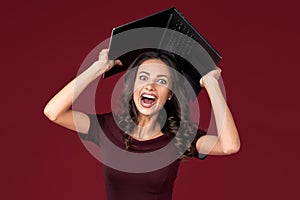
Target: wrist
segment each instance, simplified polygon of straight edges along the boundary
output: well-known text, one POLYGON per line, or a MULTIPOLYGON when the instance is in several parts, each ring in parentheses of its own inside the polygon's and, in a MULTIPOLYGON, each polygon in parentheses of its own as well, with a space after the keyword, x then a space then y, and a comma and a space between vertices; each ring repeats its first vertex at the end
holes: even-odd
POLYGON ((95 63, 93 63, 89 68, 90 73, 91 73, 94 78, 95 79, 96 79, 100 76, 105 73, 105 67, 99 67, 99 64, 95 63))

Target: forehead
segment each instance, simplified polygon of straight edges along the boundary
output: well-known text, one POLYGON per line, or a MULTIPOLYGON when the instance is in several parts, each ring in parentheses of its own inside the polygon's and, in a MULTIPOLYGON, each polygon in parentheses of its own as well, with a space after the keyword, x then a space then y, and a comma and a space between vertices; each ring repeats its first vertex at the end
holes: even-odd
POLYGON ((139 73, 143 71, 151 74, 152 75, 165 75, 169 77, 170 75, 170 73, 169 66, 165 64, 162 60, 158 59, 149 59, 140 64, 139 68, 138 69, 138 73, 139 73))

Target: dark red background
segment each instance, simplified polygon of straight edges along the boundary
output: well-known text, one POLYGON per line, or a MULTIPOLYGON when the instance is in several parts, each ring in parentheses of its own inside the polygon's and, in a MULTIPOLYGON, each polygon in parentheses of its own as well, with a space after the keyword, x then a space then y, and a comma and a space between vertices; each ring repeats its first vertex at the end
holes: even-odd
MULTIPOLYGON (((49 99, 68 82, 75 77, 81 63, 89 52, 102 41, 109 37, 112 28, 130 21, 173 6, 177 7, 192 23, 223 55, 223 60, 220 66, 223 70, 223 79, 225 83, 228 103, 232 110, 241 136, 242 148, 238 154, 224 157, 208 157, 204 162, 193 159, 181 165, 174 191, 174 199, 224 199, 228 200, 249 199, 298 199, 300 195, 299 189, 299 151, 297 147, 299 143, 299 88, 299 73, 298 50, 300 45, 299 8, 297 1, 286 0, 277 2, 269 0, 237 1, 199 1, 195 0, 159 1, 134 0, 126 1, 61 1, 55 0, 39 1, 18 1, 2 2, 0 7, 1 37, 1 128, 1 188, 0 199, 15 199, 45 200, 60 199, 87 200, 106 199, 101 164, 90 155, 73 132, 60 127, 47 120, 43 113, 43 108, 49 99)), ((96 106, 104 110, 109 101, 104 100, 96 106)), ((206 101, 205 91, 200 98, 206 101)))

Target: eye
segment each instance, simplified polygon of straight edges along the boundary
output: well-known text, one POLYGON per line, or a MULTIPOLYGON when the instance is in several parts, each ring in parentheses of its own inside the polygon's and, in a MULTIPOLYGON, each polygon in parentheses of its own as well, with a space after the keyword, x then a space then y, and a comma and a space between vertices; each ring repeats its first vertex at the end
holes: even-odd
POLYGON ((156 81, 160 84, 166 85, 167 83, 167 81, 163 79, 160 79, 156 81))
POLYGON ((141 80, 148 80, 148 77, 144 75, 140 75, 139 78, 141 80))

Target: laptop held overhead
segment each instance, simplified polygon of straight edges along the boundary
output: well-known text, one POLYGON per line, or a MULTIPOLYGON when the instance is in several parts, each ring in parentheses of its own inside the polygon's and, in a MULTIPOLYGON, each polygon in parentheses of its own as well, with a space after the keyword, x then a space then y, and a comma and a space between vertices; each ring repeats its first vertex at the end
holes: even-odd
POLYGON ((171 8, 118 27, 113 29, 109 47, 109 59, 119 59, 123 62, 123 67, 116 66, 104 74, 104 78, 114 75, 127 69, 137 56, 146 51, 153 50, 164 50, 172 53, 175 57, 179 66, 181 66, 183 75, 185 76, 193 88, 196 95, 200 92, 201 88, 199 81, 201 77, 210 71, 217 68, 216 66, 222 58, 215 48, 203 37, 181 13, 175 8, 171 8))

